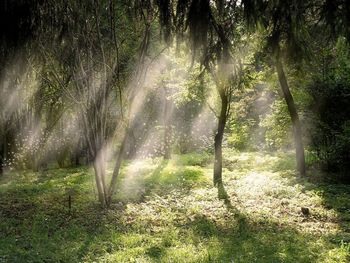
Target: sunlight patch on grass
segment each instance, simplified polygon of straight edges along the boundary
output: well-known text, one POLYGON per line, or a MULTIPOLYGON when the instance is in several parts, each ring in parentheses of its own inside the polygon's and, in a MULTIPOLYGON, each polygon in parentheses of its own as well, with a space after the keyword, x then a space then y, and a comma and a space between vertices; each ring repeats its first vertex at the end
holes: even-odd
POLYGON ((89 168, 51 170, 40 173, 17 174, 10 184, 1 184, 0 197, 0 262, 41 262, 45 261, 60 262, 245 262, 342 262, 348 262, 350 240, 348 218, 350 191, 348 186, 319 185, 295 178, 294 171, 290 169, 291 155, 256 153, 244 153, 241 159, 238 152, 224 153, 232 161, 230 169, 224 169, 224 185, 232 206, 218 199, 218 190, 212 186, 212 166, 203 167, 189 157, 184 157, 185 161, 174 160, 164 161, 160 158, 126 162, 118 182, 119 191, 111 209, 101 210, 93 193, 93 177, 89 168), (74 189, 72 196, 72 212, 67 209, 67 189, 74 189), (307 217, 301 213, 301 207, 309 207, 310 213, 307 217), (137 189, 143 190, 135 195, 137 189), (129 200, 134 195, 136 199, 129 200))
POLYGON ((191 153, 180 155, 175 155, 174 158, 175 164, 182 166, 199 166, 204 167, 210 163, 212 161, 213 157, 207 153, 205 152, 201 152, 203 153, 191 153))

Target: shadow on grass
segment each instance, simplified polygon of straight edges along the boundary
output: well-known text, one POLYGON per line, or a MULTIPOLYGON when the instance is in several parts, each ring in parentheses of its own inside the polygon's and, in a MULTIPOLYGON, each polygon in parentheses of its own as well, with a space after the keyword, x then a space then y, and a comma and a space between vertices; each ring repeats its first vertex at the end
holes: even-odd
POLYGON ((334 210, 336 213, 336 222, 342 231, 336 235, 332 238, 334 242, 339 243, 343 242, 350 243, 350 185, 334 184, 330 184, 320 183, 312 187, 308 184, 305 188, 307 189, 311 189, 317 193, 322 199, 322 206, 328 210, 334 210))
MULTIPOLYGON (((288 172, 288 171, 281 175, 286 178, 289 186, 301 186, 301 192, 305 193, 310 192, 314 193, 322 198, 322 205, 325 209, 329 210, 333 209, 337 214, 338 220, 337 220, 340 226, 343 227, 346 232, 350 233, 350 185, 342 184, 331 180, 325 176, 318 170, 313 169, 309 169, 306 177, 297 176, 292 172, 288 172)), ((350 237, 349 235, 348 241, 350 241, 350 237)))
POLYGON ((316 237, 311 235, 303 234, 292 228, 286 227, 282 227, 278 224, 273 222, 255 220, 240 214, 227 225, 221 226, 204 216, 197 217, 188 227, 192 229, 200 239, 208 240, 208 255, 206 259, 201 260, 201 262, 296 262, 318 262, 319 253, 325 248, 315 246, 316 242, 322 242, 316 237))
MULTIPOLYGON (((315 236, 300 233, 292 228, 280 226, 276 223, 247 217, 241 214, 226 218, 224 222, 217 222, 210 218, 199 214, 185 225, 175 226, 177 230, 171 241, 167 241, 169 237, 165 234, 143 232, 133 228, 124 226, 122 222, 118 222, 118 215, 111 218, 109 212, 102 211, 97 207, 87 207, 69 218, 44 214, 35 216, 29 221, 23 221, 17 229, 17 233, 11 232, 16 237, 4 236, 4 242, 0 248, 1 254, 5 262, 65 262, 96 261, 109 254, 121 255, 123 253, 128 253, 121 262, 133 262, 132 257, 134 252, 149 262, 269 262, 318 262, 318 255, 324 247, 319 247, 315 245, 321 241, 315 236), (120 237, 125 234, 130 235, 140 235, 144 236, 140 241, 134 244, 130 240, 120 241, 120 237), (182 246, 193 248, 184 254, 175 254, 174 260, 169 254, 181 249, 176 242, 180 242, 182 246), (195 253, 206 254, 199 258, 195 253)), ((105 262, 119 262, 111 260, 105 262)))
POLYGON ((224 183, 222 183, 217 186, 218 192, 218 198, 219 200, 223 200, 225 205, 228 210, 236 212, 238 211, 232 204, 229 196, 223 184, 224 183))
POLYGON ((336 244, 350 243, 350 185, 338 183, 328 175, 318 169, 311 167, 308 168, 306 177, 299 177, 293 169, 295 162, 290 160, 293 156, 288 156, 285 159, 281 158, 275 162, 272 168, 280 172, 280 176, 286 179, 288 186, 296 186, 300 187, 300 191, 312 196, 317 194, 321 199, 321 203, 320 203, 324 210, 330 212, 335 211, 336 217, 329 217, 323 213, 319 214, 315 209, 310 208, 310 213, 311 219, 321 222, 328 222, 330 221, 337 224, 341 230, 329 239, 336 244))
MULTIPOLYGON (((91 262, 95 261, 116 262, 134 262, 139 258, 146 262, 291 262, 320 262, 324 253, 331 251, 339 243, 330 243, 329 239, 338 237, 319 236, 300 232, 290 226, 285 226, 266 217, 248 216, 235 209, 223 185, 218 187, 218 198, 224 201, 228 213, 219 218, 202 215, 201 211, 196 211, 194 219, 189 219, 184 223, 172 225, 158 225, 159 232, 152 232, 132 224, 127 224, 119 218, 125 213, 125 205, 116 203, 111 210, 102 210, 94 200, 94 196, 88 198, 83 191, 74 198, 73 212, 68 214, 65 203, 65 191, 54 186, 65 186, 59 179, 55 184, 19 185, 0 195, 3 210, 0 211, 0 262, 91 262), (101 259, 111 255, 116 257, 108 260, 101 259), (17 208, 13 210, 14 200, 18 202, 17 208)), ((169 183, 172 189, 189 188, 203 176, 193 168, 187 170, 178 180, 179 174, 167 169, 169 162, 163 161, 152 171, 146 182, 146 195, 158 190, 169 195, 169 183)), ((305 189, 314 189, 320 192, 325 201, 342 214, 348 207, 350 193, 345 185, 334 187, 307 184, 307 180, 291 179, 290 184, 304 184, 305 189)), ((85 182, 78 174, 67 180, 75 185, 85 182)), ((187 213, 187 207, 183 207, 183 213, 187 213)), ((140 219, 143 223, 143 214, 140 219)))
MULTIPOLYGON (((118 225, 120 225, 115 218, 111 219, 108 211, 104 210, 96 203, 86 201, 86 203, 77 200, 73 211, 69 212, 62 204, 54 203, 51 198, 43 200, 39 195, 36 199, 21 200, 21 205, 14 209, 12 205, 1 211, 0 216, 0 262, 80 262, 84 257, 86 253, 98 248, 101 242, 105 242, 110 243, 111 233, 119 232, 118 225), (50 208, 46 202, 49 202, 50 208)), ((120 207, 118 211, 116 209, 113 213, 122 213, 124 207, 120 207)), ((105 251, 95 251, 96 254, 100 254, 105 253, 105 251)))

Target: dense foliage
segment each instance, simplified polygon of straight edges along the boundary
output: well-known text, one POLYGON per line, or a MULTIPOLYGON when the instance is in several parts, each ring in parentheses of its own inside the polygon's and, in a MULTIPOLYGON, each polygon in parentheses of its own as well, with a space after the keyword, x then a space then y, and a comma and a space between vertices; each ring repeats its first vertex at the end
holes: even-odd
POLYGON ((350 162, 350 125, 349 121, 350 111, 349 103, 350 87, 350 60, 349 45, 344 38, 338 38, 334 47, 330 47, 319 54, 321 63, 318 67, 319 70, 313 74, 311 81, 307 88, 313 99, 310 107, 315 116, 314 125, 311 136, 311 147, 315 152, 324 169, 335 173, 334 177, 349 180, 350 162))

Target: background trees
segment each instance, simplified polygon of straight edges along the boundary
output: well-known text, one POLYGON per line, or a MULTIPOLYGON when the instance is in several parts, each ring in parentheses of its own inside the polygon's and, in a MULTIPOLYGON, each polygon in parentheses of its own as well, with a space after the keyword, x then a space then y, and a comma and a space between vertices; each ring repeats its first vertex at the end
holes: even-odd
POLYGON ((348 170, 347 166, 349 158, 349 151, 348 147, 349 137, 348 125, 350 113, 348 109, 349 83, 349 45, 343 37, 340 37, 331 44, 327 44, 322 50, 316 49, 318 52, 314 60, 317 65, 313 64, 313 70, 310 70, 311 77, 306 87, 307 92, 311 95, 312 99, 309 105, 309 109, 313 114, 312 122, 314 126, 310 131, 311 140, 310 147, 316 156, 324 170, 336 172, 338 179, 348 180, 346 175, 348 170))
POLYGON ((283 96, 286 102, 293 126, 293 133, 296 152, 297 168, 300 174, 304 177, 306 168, 305 163, 304 148, 302 138, 302 130, 298 112, 288 83, 283 64, 283 59, 288 58, 300 61, 305 55, 305 51, 307 48, 307 42, 308 32, 306 28, 309 26, 307 18, 308 14, 308 2, 295 2, 291 3, 270 1, 265 2, 261 1, 252 1, 248 0, 243 2, 248 25, 262 25, 266 29, 264 33, 266 37, 265 41, 266 45, 265 48, 273 58, 272 62, 276 69, 283 96))

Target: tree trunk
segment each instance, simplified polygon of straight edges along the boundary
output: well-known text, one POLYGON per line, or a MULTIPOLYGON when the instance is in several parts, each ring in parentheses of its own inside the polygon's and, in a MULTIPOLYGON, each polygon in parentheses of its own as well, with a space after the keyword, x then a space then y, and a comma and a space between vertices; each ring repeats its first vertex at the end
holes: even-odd
POLYGON ((74 155, 74 166, 77 167, 81 165, 80 162, 80 152, 76 152, 74 155))
POLYGON ((127 133, 126 133, 119 150, 118 154, 114 168, 111 181, 109 186, 107 200, 107 205, 110 205, 111 201, 116 189, 116 185, 117 181, 120 171, 120 169, 122 162, 124 154, 124 149, 127 142, 128 137, 127 133))
POLYGON ((164 151, 164 159, 168 160, 171 159, 171 147, 170 143, 171 135, 171 127, 168 126, 170 125, 166 125, 165 127, 164 136, 164 145, 165 143, 164 151))
MULTIPOLYGON (((0 176, 3 172, 4 168, 4 150, 3 143, 5 142, 0 141, 0 176)), ((1 140, 3 140, 3 138, 0 139, 1 140)))
POLYGON ((81 160, 80 160, 82 156, 82 139, 79 139, 77 145, 71 155, 71 165, 77 167, 81 165, 81 160))
POLYGON ((222 144, 225 126, 226 124, 227 115, 228 103, 228 99, 226 95, 225 95, 223 91, 221 95, 220 93, 221 103, 221 110, 220 115, 218 121, 218 127, 217 132, 215 136, 215 141, 214 146, 215 156, 214 169, 213 180, 214 186, 218 186, 222 185, 222 144))
POLYGON ((306 170, 304 150, 302 139, 302 134, 301 125, 292 94, 291 94, 284 71, 282 62, 279 56, 277 56, 276 63, 276 67, 280 84, 288 109, 292 122, 294 139, 296 151, 296 155, 297 169, 300 175, 304 177, 306 170))
POLYGON ((107 204, 107 196, 106 192, 105 175, 105 162, 103 154, 99 153, 96 157, 94 161, 95 178, 96 182, 97 189, 98 193, 98 198, 102 206, 105 207, 107 204))
POLYGON ((3 173, 5 169, 6 161, 8 161, 9 155, 9 147, 8 143, 9 143, 8 133, 5 129, 2 133, 3 135, 1 139, 2 141, 0 145, 1 146, 0 153, 0 174, 2 174, 3 173))
POLYGON ((167 91, 165 87, 164 88, 164 153, 163 158, 167 160, 169 160, 171 157, 171 126, 169 122, 170 122, 170 102, 167 98, 167 91))

